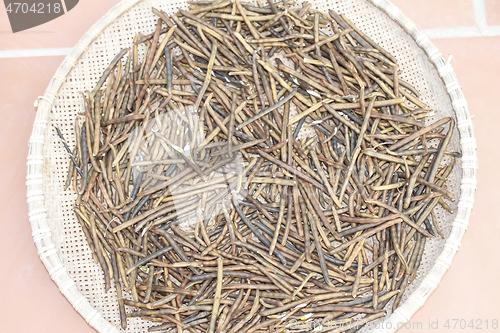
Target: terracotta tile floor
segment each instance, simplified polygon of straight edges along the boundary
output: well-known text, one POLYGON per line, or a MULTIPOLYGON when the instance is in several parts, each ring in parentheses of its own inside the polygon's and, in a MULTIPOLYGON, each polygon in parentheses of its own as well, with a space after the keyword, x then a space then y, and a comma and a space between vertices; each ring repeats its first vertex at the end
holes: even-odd
POLYGON ((474 15, 472 1, 466 0, 421 0, 417 1, 399 0, 394 0, 393 3, 397 6, 409 17, 416 22, 421 29, 426 29, 450 27, 463 26, 470 26, 474 25, 474 15))
POLYGON ((487 16, 487 22, 492 25, 500 25, 500 1, 496 0, 485 0, 485 4, 487 16))
POLYGON ((25 49, 50 48, 73 47, 88 29, 104 15, 114 5, 119 1, 113 0, 101 0, 99 1, 80 1, 74 9, 54 20, 33 28, 13 34, 11 30, 6 11, 3 6, 0 10, 0 41, 0 50, 25 49))
MULTIPOLYGON (((0 251, 4 260, 0 276, 0 333, 15 332, 93 332, 91 328, 60 293, 39 259, 32 238, 27 212, 25 183, 27 146, 35 113, 33 102, 44 90, 63 57, 36 57, 0 59, 0 155, 3 159, 0 176, 0 218, 3 227, 0 233, 0 251)), ((498 99, 498 84, 500 76, 500 36, 433 40, 446 59, 449 54, 454 55, 452 63, 467 99, 473 119, 478 146, 479 172, 475 207, 471 217, 470 226, 464 238, 462 247, 440 285, 422 309, 412 318, 411 323, 423 323, 423 329, 401 329, 406 332, 428 332, 428 321, 439 321, 440 331, 461 332, 476 332, 470 328, 451 330, 442 329, 446 319, 459 319, 483 321, 483 331, 491 331, 491 319, 500 320, 499 257, 496 253, 500 239, 497 207, 500 196, 500 178, 497 174, 500 161, 497 152, 500 141, 498 99), (485 329, 485 320, 490 321, 490 330, 485 329)), ((49 23, 15 35, 11 33, 5 12, 0 8, 0 58, 3 50, 72 47, 87 29, 117 1, 83 0, 66 15, 49 23)), ((475 26, 473 1, 480 4, 482 0, 437 0, 431 1, 395 0, 396 4, 419 25, 425 29, 475 26)), ((486 22, 490 25, 500 25, 500 4, 498 0, 485 0, 486 22)))

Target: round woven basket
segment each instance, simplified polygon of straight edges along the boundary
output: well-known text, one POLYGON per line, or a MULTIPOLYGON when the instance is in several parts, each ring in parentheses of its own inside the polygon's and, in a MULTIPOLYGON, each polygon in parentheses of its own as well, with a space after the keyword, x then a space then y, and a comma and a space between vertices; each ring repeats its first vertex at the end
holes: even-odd
MULTIPOLYGON (((27 163, 27 199, 33 238, 42 261, 62 293, 91 326, 100 332, 118 332, 119 318, 116 293, 113 288, 105 294, 101 269, 93 261, 91 251, 73 212, 73 205, 76 195, 72 189, 64 190, 69 159, 53 126, 58 125, 70 147, 74 146, 74 120, 84 107, 80 92, 92 89, 111 60, 120 49, 130 46, 137 32, 150 33, 154 30, 155 15, 150 11, 153 7, 172 13, 187 6, 184 0, 122 0, 89 29, 62 63, 39 100, 37 113, 29 143, 29 153, 27 163)), ((360 29, 396 57, 403 72, 402 78, 417 88, 421 94, 421 100, 437 111, 428 121, 447 116, 455 117, 458 128, 450 144, 450 151, 461 151, 462 155, 448 181, 448 188, 459 200, 453 203, 453 215, 437 209, 438 222, 447 239, 435 237, 428 241, 417 277, 408 287, 400 307, 377 323, 364 327, 362 331, 379 332, 394 332, 408 321, 425 302, 438 285, 459 248, 464 233, 467 228, 475 193, 477 164, 475 139, 467 104, 452 68, 425 34, 394 5, 385 0, 311 0, 313 6, 322 11, 332 8, 350 18, 360 29)), ((138 318, 129 318, 127 332, 145 332, 151 324, 138 318)))

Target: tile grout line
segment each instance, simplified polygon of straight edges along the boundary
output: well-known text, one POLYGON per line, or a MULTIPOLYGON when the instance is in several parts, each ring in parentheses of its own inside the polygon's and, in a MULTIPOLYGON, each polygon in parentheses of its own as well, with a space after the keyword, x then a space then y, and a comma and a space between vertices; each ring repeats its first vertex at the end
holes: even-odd
POLYGON ((51 48, 29 49, 7 50, 0 51, 0 59, 9 58, 37 57, 56 56, 65 56, 69 54, 73 48, 71 47, 67 47, 65 48, 51 48))
POLYGON ((432 39, 453 38, 461 38, 484 37, 491 37, 500 36, 500 26, 489 26, 482 30, 479 26, 470 26, 468 27, 439 28, 431 29, 427 29, 423 31, 432 39))
POLYGON ((480 31, 487 31, 488 27, 486 17, 486 13, 484 0, 472 0, 473 8, 474 12, 474 16, 476 24, 480 31))
POLYGON ((67 10, 65 1, 61 1, 64 13, 67 13, 67 10))

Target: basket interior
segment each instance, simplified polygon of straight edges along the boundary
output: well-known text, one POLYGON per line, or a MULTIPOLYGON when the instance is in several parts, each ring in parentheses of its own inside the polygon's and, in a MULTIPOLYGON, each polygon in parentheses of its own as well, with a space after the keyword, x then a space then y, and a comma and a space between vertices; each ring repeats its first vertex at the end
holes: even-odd
MULTIPOLYGON (((111 60, 120 49, 131 46, 135 34, 139 32, 146 34, 153 32, 157 18, 151 11, 151 6, 173 14, 178 8, 187 8, 186 1, 146 0, 133 7, 105 29, 103 33, 94 41, 80 59, 63 84, 54 106, 54 113, 50 116, 43 154, 45 159, 44 180, 44 192, 49 224, 52 230, 52 236, 60 259, 81 292, 100 313, 113 325, 119 326, 119 318, 116 293, 113 287, 108 293, 104 293, 104 281, 101 269, 94 261, 84 235, 73 213, 73 206, 76 195, 72 188, 64 190, 68 167, 70 160, 53 126, 57 124, 71 148, 75 145, 74 121, 77 115, 83 111, 83 100, 80 92, 92 89, 111 60)), ((436 111, 433 117, 427 118, 428 123, 446 116, 454 117, 450 98, 441 79, 433 65, 411 37, 396 23, 380 10, 365 0, 317 0, 312 2, 313 7, 325 12, 330 8, 344 14, 372 39, 394 55, 403 71, 401 78, 414 86, 421 94, 420 99, 436 111)), ((416 279, 408 287, 403 301, 417 287, 428 272, 443 249, 445 240, 435 236, 427 241, 423 259, 416 279)), ((461 168, 458 163, 447 181, 448 189, 458 198, 460 194, 461 168)), ((454 215, 448 213, 439 207, 436 211, 440 226, 445 236, 449 234, 454 215)), ((152 324, 137 318, 129 318, 127 332, 144 332, 152 324)), ((456 130, 448 150, 457 152, 460 148, 458 132, 456 130)), ((450 205, 455 211, 456 201, 450 205)))

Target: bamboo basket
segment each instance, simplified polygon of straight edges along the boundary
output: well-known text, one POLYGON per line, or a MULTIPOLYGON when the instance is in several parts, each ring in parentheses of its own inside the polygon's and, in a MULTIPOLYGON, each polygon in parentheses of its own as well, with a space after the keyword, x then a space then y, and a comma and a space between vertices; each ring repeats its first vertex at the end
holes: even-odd
MULTIPOLYGON (((62 63, 51 80, 45 92, 38 100, 38 108, 29 145, 27 164, 27 200, 33 239, 40 258, 62 293, 91 326, 101 333, 120 332, 117 298, 114 288, 105 293, 102 271, 94 262, 90 250, 72 209, 76 194, 72 189, 64 190, 69 159, 54 129, 55 123, 59 126, 70 147, 74 147, 74 123, 76 115, 84 108, 80 91, 91 90, 110 61, 120 49, 131 45, 136 32, 149 33, 153 31, 155 18, 151 6, 173 14, 179 8, 187 7, 185 0, 123 0, 105 14, 81 39, 62 63)), ((363 328, 364 332, 394 332, 411 318, 436 288, 451 264, 467 228, 474 200, 477 167, 476 146, 472 124, 466 101, 451 65, 444 60, 441 54, 424 33, 395 6, 387 0, 311 0, 312 6, 324 11, 331 8, 347 15, 360 29, 397 58, 403 73, 402 78, 420 90, 422 101, 437 111, 428 121, 447 116, 455 117, 458 127, 450 144, 450 150, 463 152, 450 177, 448 188, 459 200, 453 204, 454 214, 449 214, 442 210, 437 210, 439 223, 447 239, 435 238, 428 240, 417 278, 408 287, 400 307, 374 324, 363 328)), ((137 318, 129 318, 127 332, 144 332, 152 324, 137 318)))

